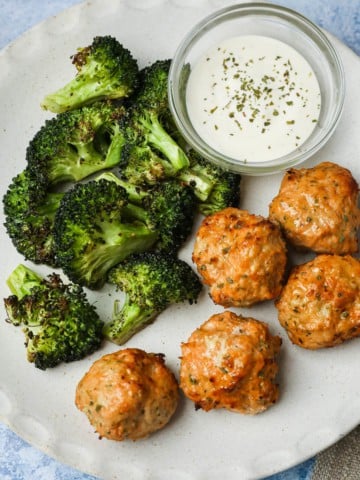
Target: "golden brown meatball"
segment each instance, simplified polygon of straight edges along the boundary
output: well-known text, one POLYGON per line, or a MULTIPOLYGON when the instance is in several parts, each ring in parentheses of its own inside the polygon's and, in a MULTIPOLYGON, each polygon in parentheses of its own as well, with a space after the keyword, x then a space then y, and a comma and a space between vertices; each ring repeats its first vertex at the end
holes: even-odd
POLYGON ((286 330, 291 341, 295 344, 308 349, 315 349, 334 346, 344 341, 360 335, 360 261, 350 256, 344 256, 321 254, 310 262, 294 267, 288 281, 276 303, 280 323, 286 330))
POLYGON ((254 303, 275 298, 280 292, 286 264, 286 247, 279 228, 263 217, 235 208, 230 207, 205 218, 200 226, 196 236, 192 258, 205 284, 209 285, 211 298, 217 304, 227 307, 233 306, 240 307, 250 306, 254 303))
POLYGON ((269 218, 281 227, 287 240, 297 247, 303 249, 309 249, 319 253, 347 254, 356 252, 358 248, 357 229, 359 225, 360 215, 357 207, 358 185, 349 170, 330 162, 324 162, 312 168, 291 169, 286 173, 282 181, 278 195, 271 202, 269 210, 269 218))
POLYGON ((104 356, 95 362, 77 385, 75 403, 78 408, 86 414, 90 422, 101 437, 105 437, 113 440, 138 439, 144 437, 166 425, 175 411, 178 403, 178 384, 173 374, 165 365, 163 355, 145 352, 135 348, 127 348, 104 356))
POLYGON ((229 311, 212 316, 196 330, 192 334, 187 342, 182 344, 182 353, 180 371, 180 386, 188 398, 195 402, 196 407, 206 410, 223 408, 236 412, 251 414, 260 413, 276 402, 279 394, 278 387, 274 382, 278 369, 276 358, 281 346, 281 341, 280 337, 270 335, 267 324, 251 318, 245 318, 229 311))

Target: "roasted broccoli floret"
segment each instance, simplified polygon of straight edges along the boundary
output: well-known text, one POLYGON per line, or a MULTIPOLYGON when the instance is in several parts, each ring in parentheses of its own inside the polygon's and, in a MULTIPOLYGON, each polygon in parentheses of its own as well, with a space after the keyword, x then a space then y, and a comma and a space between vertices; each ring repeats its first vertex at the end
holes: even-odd
POLYGON ((166 131, 178 144, 185 151, 188 145, 180 133, 176 125, 173 117, 169 108, 168 95, 168 76, 171 63, 171 59, 167 59, 165 60, 159 60, 141 70, 139 76, 139 89, 136 96, 136 101, 150 108, 156 109, 159 113, 162 123, 166 131))
POLYGON ((105 324, 103 332, 107 339, 119 345, 124 343, 137 332, 153 321, 162 312, 168 307, 173 304, 187 301, 191 303, 196 302, 202 289, 202 285, 197 276, 188 264, 174 256, 161 253, 146 252, 141 254, 132 255, 123 262, 110 270, 108 277, 109 282, 113 284, 126 295, 124 302, 115 301, 113 316, 111 321, 105 324))
POLYGON ((125 190, 114 182, 103 180, 92 180, 86 183, 79 183, 65 193, 55 217, 54 226, 54 236, 57 262, 70 280, 93 289, 99 288, 105 283, 107 271, 132 253, 147 250, 156 242, 158 234, 136 219, 131 219, 125 209, 128 204, 128 196, 125 190))
POLYGON ((170 126, 170 112, 168 107, 167 90, 167 77, 170 63, 166 60, 156 62, 140 72, 140 87, 133 99, 132 107, 130 109, 125 132, 126 144, 122 150, 120 171, 123 177, 127 178, 130 182, 138 184, 147 183, 154 184, 162 179, 175 176, 181 170, 189 166, 189 160, 181 145, 169 134, 170 126))
POLYGON ((105 98, 110 99, 117 99, 129 97, 137 86, 138 66, 130 51, 123 46, 118 40, 110 36, 98 36, 93 39, 92 45, 78 49, 77 53, 72 56, 72 61, 77 70, 76 76, 67 84, 55 92, 46 96, 41 103, 42 108, 58 114, 105 98))
POLYGON ((29 362, 33 362, 36 367, 43 370, 54 367, 62 362, 69 362, 81 359, 97 350, 101 345, 103 338, 102 330, 104 324, 100 319, 93 305, 89 303, 81 287, 75 284, 64 284, 59 275, 54 273, 45 278, 41 277, 24 265, 20 264, 9 276, 7 283, 12 293, 4 302, 7 315, 7 321, 16 326, 22 326, 26 340, 27 357, 29 362))
MULTIPOLYGON (((175 174, 171 171, 162 170, 156 162, 151 160, 148 152, 142 151, 143 157, 135 156, 130 158, 126 165, 122 162, 121 171, 121 175, 133 184, 141 186, 148 185, 155 185, 162 181, 171 179, 175 179, 180 185, 189 187, 193 192, 197 199, 197 210, 204 215, 210 214, 230 206, 237 206, 239 202, 241 175, 225 170, 206 160, 192 150, 187 154, 190 161, 189 167, 184 168, 175 174)), ((123 152, 128 147, 125 146, 123 152)), ((153 157, 154 153, 149 153, 153 157)))
POLYGON ((179 184, 176 180, 171 179, 166 181, 161 182, 150 188, 145 189, 134 185, 122 179, 120 179, 111 172, 105 172, 97 178, 104 179, 109 181, 113 181, 124 188, 128 194, 129 198, 129 203, 125 208, 131 218, 136 218, 144 223, 152 230, 158 233, 158 238, 152 249, 160 251, 164 251, 176 253, 186 240, 192 231, 197 209, 197 200, 190 188, 179 184))
POLYGON ((120 171, 124 177, 132 183, 140 184, 145 183, 154 184, 159 181, 169 177, 173 177, 181 170, 189 166, 189 161, 185 152, 179 145, 166 131, 155 109, 151 109, 138 104, 132 107, 130 115, 125 131, 126 143, 121 152, 121 158, 120 171))
POLYGON ((43 263, 56 267, 53 236, 53 224, 56 210, 57 210, 64 193, 59 193, 42 191, 38 184, 31 181, 27 169, 25 169, 12 180, 3 198, 5 221, 4 225, 17 251, 27 259, 37 263, 43 263))
POLYGON ((30 177, 45 189, 57 184, 68 181, 79 181, 100 170, 113 167, 120 162, 120 154, 123 143, 123 134, 120 124, 124 118, 125 111, 123 106, 119 106, 112 101, 103 101, 95 104, 60 114, 46 121, 31 141, 27 149, 26 155, 30 177))
POLYGON ((178 130, 173 120, 168 104, 167 86, 170 60, 156 62, 140 72, 140 87, 135 98, 136 105, 129 122, 130 127, 126 131, 126 144, 122 150, 120 168, 120 175, 132 183, 140 185, 146 184, 153 185, 160 181, 176 177, 181 184, 189 185, 198 199, 198 209, 205 215, 212 213, 228 206, 234 206, 238 204, 239 194, 240 176, 231 172, 226 171, 204 159, 194 151, 186 148, 186 142, 178 130), (150 113, 155 112, 159 121, 166 132, 181 150, 186 152, 186 162, 180 164, 173 168, 173 164, 164 163, 164 151, 154 144, 138 142, 134 138, 137 130, 137 119, 141 112, 150 113))
POLYGON ((190 161, 190 167, 179 173, 178 179, 191 188, 198 199, 198 210, 204 215, 208 215, 216 212, 228 207, 237 207, 240 199, 240 189, 241 175, 225 170, 218 166, 206 160, 193 150, 190 150, 188 154, 190 161))

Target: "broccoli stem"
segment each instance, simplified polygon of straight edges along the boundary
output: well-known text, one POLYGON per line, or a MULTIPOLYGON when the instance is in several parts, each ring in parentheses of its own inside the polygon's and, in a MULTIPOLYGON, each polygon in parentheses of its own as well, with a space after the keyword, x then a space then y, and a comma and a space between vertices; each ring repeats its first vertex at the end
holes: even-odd
POLYGON ((150 221, 148 213, 141 207, 137 205, 129 203, 124 208, 123 215, 124 213, 124 218, 135 219, 147 225, 150 221))
POLYGON ((112 318, 112 320, 103 327, 103 335, 110 341, 118 345, 122 345, 130 339, 134 335, 154 320, 158 313, 154 311, 155 310, 143 308, 134 303, 130 302, 129 298, 126 294, 124 304, 119 301, 114 301, 114 308, 112 318))
POLYGON ((55 216, 56 212, 59 207, 61 200, 62 199, 64 194, 63 193, 49 192, 46 196, 44 200, 37 208, 37 214, 48 218, 51 220, 53 220, 55 216))
POLYGON ((93 173, 104 168, 104 164, 108 168, 115 165, 107 165, 104 158, 94 147, 92 143, 83 144, 77 143, 69 144, 68 157, 59 157, 55 163, 55 161, 51 163, 49 171, 49 177, 50 183, 59 183, 69 181, 79 181, 93 173))
POLYGON ((99 100, 113 98, 107 90, 107 85, 101 86, 97 77, 91 78, 91 76, 96 74, 96 71, 92 72, 91 73, 89 68, 87 74, 79 74, 72 80, 57 91, 47 95, 41 104, 41 107, 54 113, 60 113, 87 105, 94 102, 94 99, 99 100))
POLYGON ((184 170, 179 173, 178 178, 181 180, 192 189, 196 197, 202 201, 207 200, 212 190, 214 185, 213 181, 210 180, 205 176, 193 171, 189 168, 184 170))
POLYGON ((105 165, 114 166, 118 164, 123 146, 124 146, 125 142, 123 135, 120 131, 120 128, 117 126, 115 130, 112 133, 112 140, 110 145, 108 148, 105 160, 104 161, 105 165))
POLYGON ((165 130, 160 123, 156 115, 157 114, 151 114, 144 118, 140 118, 140 123, 144 126, 147 131, 147 138, 150 144, 159 150, 169 161, 175 173, 189 166, 190 162, 185 153, 173 139, 165 130))
POLYGON ((39 286, 43 279, 30 269, 22 264, 19 264, 13 271, 8 278, 6 282, 12 294, 17 296, 20 301, 24 296, 29 295, 33 287, 39 286))

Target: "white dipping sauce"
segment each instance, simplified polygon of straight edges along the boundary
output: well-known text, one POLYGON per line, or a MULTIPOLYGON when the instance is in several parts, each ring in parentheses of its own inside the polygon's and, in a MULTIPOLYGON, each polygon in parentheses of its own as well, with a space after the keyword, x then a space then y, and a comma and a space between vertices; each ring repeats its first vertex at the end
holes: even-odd
POLYGON ((199 136, 216 151, 243 162, 259 162, 272 160, 285 155, 297 149, 311 134, 319 117, 321 105, 321 92, 316 76, 309 64, 296 50, 284 43, 269 37, 249 35, 230 38, 215 46, 203 56, 190 73, 186 93, 186 102, 189 117, 199 136))

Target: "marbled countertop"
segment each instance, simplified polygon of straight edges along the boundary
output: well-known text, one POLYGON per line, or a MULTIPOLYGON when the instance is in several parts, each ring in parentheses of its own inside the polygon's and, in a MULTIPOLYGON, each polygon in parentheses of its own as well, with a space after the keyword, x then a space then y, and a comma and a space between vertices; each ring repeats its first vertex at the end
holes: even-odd
MULTIPOLYGON (((73 469, 54 460, 25 442, 4 425, 0 423, 0 480, 90 480, 94 478, 73 469)), ((360 51, 360 0, 279 0, 277 3, 296 9, 337 37, 359 55, 360 51)), ((79 2, 75 0, 0 0, 0 49, 13 41, 24 32, 39 22, 79 2)), ((272 476, 271 480, 311 480, 316 459, 311 459, 306 462, 285 472, 272 476)))

